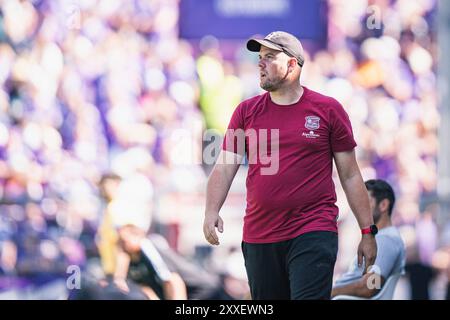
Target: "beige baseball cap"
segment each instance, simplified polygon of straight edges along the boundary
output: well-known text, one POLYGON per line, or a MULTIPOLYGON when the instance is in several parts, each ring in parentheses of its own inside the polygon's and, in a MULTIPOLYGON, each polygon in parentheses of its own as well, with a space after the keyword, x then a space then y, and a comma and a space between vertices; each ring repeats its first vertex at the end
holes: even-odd
POLYGON ((298 38, 291 34, 283 31, 276 31, 270 33, 262 39, 253 38, 247 41, 247 50, 254 52, 259 52, 262 45, 271 49, 276 50, 283 52, 289 56, 296 58, 300 67, 304 65, 303 49, 302 45, 298 38))

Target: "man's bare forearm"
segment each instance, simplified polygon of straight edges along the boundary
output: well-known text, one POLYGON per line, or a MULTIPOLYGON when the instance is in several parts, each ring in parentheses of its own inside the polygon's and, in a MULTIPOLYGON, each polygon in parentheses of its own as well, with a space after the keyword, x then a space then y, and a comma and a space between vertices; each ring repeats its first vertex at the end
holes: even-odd
POLYGON ((235 175, 238 169, 233 167, 226 168, 221 166, 227 166, 222 164, 218 166, 216 165, 213 170, 208 180, 207 186, 206 201, 206 207, 205 212, 206 214, 213 213, 219 213, 220 210, 225 200, 235 175))
POLYGON ((363 180, 359 172, 341 181, 342 186, 346 194, 349 205, 357 220, 360 228, 364 228, 369 226, 373 224, 373 218, 371 213, 367 191, 363 180))
POLYGON ((369 298, 375 295, 379 291, 376 289, 369 289, 368 282, 369 277, 373 274, 366 274, 359 280, 349 284, 337 287, 333 287, 331 296, 334 297, 340 295, 347 295, 359 297, 364 298, 369 298))
POLYGON ((219 155, 217 162, 208 180, 206 194, 206 198, 205 217, 203 227, 203 232, 206 240, 213 245, 220 245, 219 238, 217 235, 216 229, 222 234, 224 229, 224 223, 222 219, 219 215, 219 212, 225 200, 235 175, 240 164, 241 157, 231 152, 222 151, 219 155))
POLYGON ((360 297, 366 297, 364 290, 364 289, 361 285, 360 281, 355 281, 357 282, 352 283, 339 287, 334 287, 332 290, 331 296, 333 297, 341 295, 346 295, 360 297))

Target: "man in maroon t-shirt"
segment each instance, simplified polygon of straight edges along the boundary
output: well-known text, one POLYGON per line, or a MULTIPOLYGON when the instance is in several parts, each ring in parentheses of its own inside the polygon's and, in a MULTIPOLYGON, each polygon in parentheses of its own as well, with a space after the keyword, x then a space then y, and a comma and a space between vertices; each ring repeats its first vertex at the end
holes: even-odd
POLYGON ((348 116, 341 105, 336 100, 313 91, 301 85, 299 80, 304 61, 302 45, 298 39, 289 33, 277 31, 270 34, 263 39, 250 39, 246 45, 250 51, 259 52, 260 85, 267 93, 246 100, 239 104, 232 116, 218 160, 208 180, 206 207, 203 231, 208 242, 218 246, 219 240, 216 231, 223 232, 223 219, 218 215, 243 157, 247 156, 249 167, 247 179, 247 204, 244 225, 242 246, 252 299, 330 299, 333 271, 337 254, 337 212, 335 187, 332 178, 332 163, 334 159, 348 201, 362 230, 362 239, 358 249, 359 264, 364 257, 367 266, 371 266, 376 258, 375 228, 370 210, 367 192, 356 161, 354 150, 356 145, 348 116))

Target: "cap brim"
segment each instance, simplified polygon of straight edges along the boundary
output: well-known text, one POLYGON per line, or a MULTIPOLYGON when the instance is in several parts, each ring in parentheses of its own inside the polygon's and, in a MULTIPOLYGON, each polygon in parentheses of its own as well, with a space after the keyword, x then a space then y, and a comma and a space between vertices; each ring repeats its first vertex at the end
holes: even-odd
POLYGON ((271 49, 279 51, 283 51, 280 47, 266 40, 262 39, 250 39, 247 43, 247 49, 250 51, 255 52, 259 52, 262 45, 263 46, 264 46, 271 49))

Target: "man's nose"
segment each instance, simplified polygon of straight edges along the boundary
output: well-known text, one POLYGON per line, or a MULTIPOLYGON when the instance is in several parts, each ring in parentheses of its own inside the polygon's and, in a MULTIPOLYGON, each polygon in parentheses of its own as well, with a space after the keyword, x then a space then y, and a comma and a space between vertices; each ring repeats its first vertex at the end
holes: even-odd
POLYGON ((265 64, 262 59, 260 59, 258 65, 258 67, 262 70, 265 66, 265 64))

